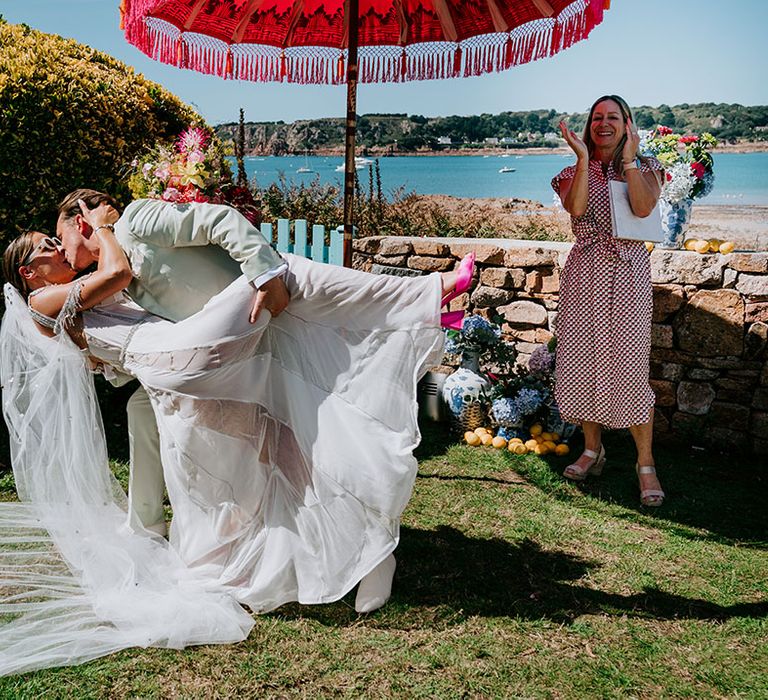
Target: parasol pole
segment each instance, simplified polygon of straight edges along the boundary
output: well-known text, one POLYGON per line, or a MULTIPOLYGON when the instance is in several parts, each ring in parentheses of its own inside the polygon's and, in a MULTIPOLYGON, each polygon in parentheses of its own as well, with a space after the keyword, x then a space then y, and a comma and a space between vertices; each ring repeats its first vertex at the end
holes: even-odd
POLYGON ((347 19, 348 43, 347 71, 346 75, 347 91, 347 101, 345 153, 344 206, 343 263, 345 267, 352 267, 353 217, 355 177, 356 98, 358 71, 358 0, 345 0, 345 15, 347 19))

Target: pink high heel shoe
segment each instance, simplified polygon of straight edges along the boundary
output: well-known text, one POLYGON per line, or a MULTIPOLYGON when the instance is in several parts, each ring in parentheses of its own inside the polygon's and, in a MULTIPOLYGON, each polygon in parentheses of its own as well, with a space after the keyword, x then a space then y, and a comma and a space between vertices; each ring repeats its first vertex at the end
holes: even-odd
POLYGON ((466 313, 462 310, 459 311, 447 312, 441 314, 441 327, 450 329, 461 330, 463 325, 463 320, 466 313))
POLYGON ((475 252, 470 252, 461 260, 457 269, 457 277, 455 286, 453 291, 445 295, 441 301, 441 306, 446 306, 452 300, 469 289, 472 281, 476 256, 475 252))

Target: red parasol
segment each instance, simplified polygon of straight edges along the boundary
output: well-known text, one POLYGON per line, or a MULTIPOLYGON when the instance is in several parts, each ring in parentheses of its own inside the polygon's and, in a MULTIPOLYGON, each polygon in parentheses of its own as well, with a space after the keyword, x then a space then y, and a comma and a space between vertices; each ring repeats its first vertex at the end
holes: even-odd
POLYGON ((480 75, 552 55, 587 37, 593 27, 600 23, 611 0, 121 0, 122 25, 129 42, 154 59, 177 66, 229 78, 257 81, 340 84, 346 81, 348 88, 344 210, 345 264, 350 264, 351 252, 357 82, 392 82, 480 75))

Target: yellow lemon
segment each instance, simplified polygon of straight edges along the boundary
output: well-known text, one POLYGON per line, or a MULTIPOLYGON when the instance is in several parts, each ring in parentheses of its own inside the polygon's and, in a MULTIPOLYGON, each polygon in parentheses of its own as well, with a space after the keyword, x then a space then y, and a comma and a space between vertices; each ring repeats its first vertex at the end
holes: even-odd
POLYGON ((551 432, 552 440, 552 441, 556 443, 560 441, 560 436, 558 433, 554 432, 552 434, 551 432))
POLYGON ((562 443, 557 445, 555 449, 555 454, 559 456, 567 455, 570 452, 568 444, 562 443))
POLYGON ((487 428, 483 427, 479 427, 474 430, 475 434, 479 435, 480 436, 484 434, 488 434, 489 432, 487 428))
POLYGON ((503 437, 497 436, 492 438, 492 442, 491 443, 494 448, 501 449, 507 447, 507 440, 503 437))
POLYGON ((732 252, 735 248, 735 244, 731 241, 725 241, 720 244, 719 249, 720 254, 728 254, 732 252))
POLYGON ((685 250, 694 251, 696 243, 698 243, 698 239, 692 238, 684 241, 684 248, 685 250))
POLYGON ((516 443, 512 446, 509 447, 513 449, 515 455, 524 455, 528 453, 528 448, 524 444, 516 443))
POLYGON ((476 446, 481 444, 481 438, 474 432, 469 431, 464 434, 464 438, 467 444, 471 446, 476 446))
POLYGON ((492 435, 486 433, 482 435, 481 434, 480 439, 481 443, 485 446, 490 445, 494 439, 492 435))
POLYGON ((698 240, 694 246, 694 250, 698 253, 702 254, 706 254, 709 250, 709 242, 706 240, 698 240))
POLYGON ((533 439, 539 444, 544 442, 544 438, 540 435, 539 435, 534 438, 533 439))
POLYGON ((540 455, 544 455, 548 454, 550 450, 549 449, 544 442, 540 444, 537 444, 533 451, 534 451, 535 454, 540 455))
POLYGON ((709 242, 709 250, 714 253, 714 252, 718 252, 719 248, 721 244, 721 241, 717 239, 710 239, 709 242))
POLYGON ((544 432, 541 434, 541 438, 545 441, 553 440, 552 439, 552 434, 548 432, 544 432))
POLYGON ((534 450, 538 446, 538 442, 534 439, 530 439, 524 443, 524 446, 529 450, 534 450))
POLYGON ((555 443, 551 441, 547 440, 541 444, 547 448, 549 452, 551 452, 555 451, 556 447, 555 443))
POLYGON ((543 432, 543 429, 541 425, 537 423, 537 424, 532 425, 530 429, 530 434, 533 438, 539 435, 543 432))
POLYGON ((645 246, 648 252, 652 252, 654 249, 654 243, 649 241, 645 241, 645 246))
POLYGON ((510 444, 514 443, 523 444, 523 440, 520 438, 516 437, 509 439, 510 444))

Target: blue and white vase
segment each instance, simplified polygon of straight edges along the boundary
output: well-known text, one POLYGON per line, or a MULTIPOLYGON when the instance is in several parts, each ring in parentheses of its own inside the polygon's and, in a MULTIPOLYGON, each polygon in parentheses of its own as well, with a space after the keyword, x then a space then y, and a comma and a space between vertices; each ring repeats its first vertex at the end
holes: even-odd
POLYGON ((490 386, 489 380, 479 373, 478 359, 476 355, 465 353, 462 366, 446 378, 442 388, 443 398, 453 418, 455 428, 462 431, 471 430, 487 424, 487 410, 486 393, 490 386))
POLYGON ((672 203, 668 202, 663 199, 659 199, 659 206, 660 210, 663 235, 663 239, 659 246, 660 248, 673 249, 679 249, 683 248, 685 233, 690 222, 693 200, 694 199, 688 198, 672 203))
POLYGON ((548 408, 546 426, 547 432, 553 432, 559 434, 561 441, 566 442, 575 435, 578 425, 566 422, 562 417, 557 405, 554 401, 548 408))

